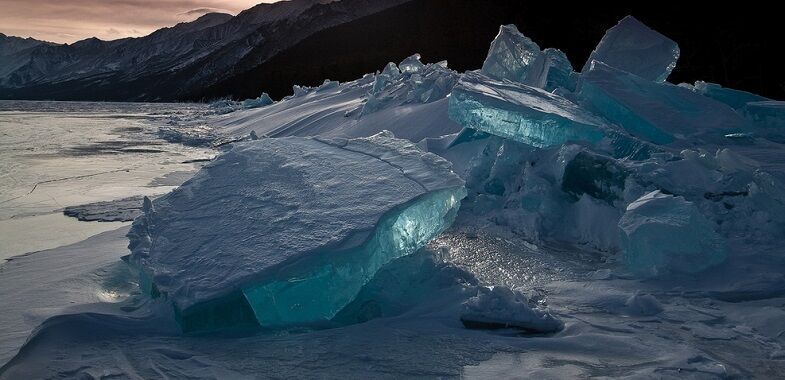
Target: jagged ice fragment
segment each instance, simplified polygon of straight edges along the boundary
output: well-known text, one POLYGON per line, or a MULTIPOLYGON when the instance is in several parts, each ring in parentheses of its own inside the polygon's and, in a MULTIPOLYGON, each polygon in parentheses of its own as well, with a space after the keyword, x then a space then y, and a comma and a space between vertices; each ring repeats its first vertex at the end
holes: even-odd
POLYGON ((540 78, 545 62, 545 57, 537 44, 519 32, 515 25, 510 24, 501 26, 498 34, 492 42, 487 56, 480 71, 489 77, 499 80, 505 79, 516 82, 537 86, 540 82, 540 78))
POLYGON ((674 41, 645 25, 631 16, 626 16, 616 25, 608 30, 598 45, 590 55, 582 70, 583 74, 590 69, 593 61, 601 61, 608 65, 652 81, 664 82, 675 67, 680 53, 678 45, 674 41))
POLYGON ((424 70, 425 66, 421 61, 421 57, 420 54, 413 54, 402 61, 398 66, 401 72, 405 74, 413 74, 418 73, 424 70))

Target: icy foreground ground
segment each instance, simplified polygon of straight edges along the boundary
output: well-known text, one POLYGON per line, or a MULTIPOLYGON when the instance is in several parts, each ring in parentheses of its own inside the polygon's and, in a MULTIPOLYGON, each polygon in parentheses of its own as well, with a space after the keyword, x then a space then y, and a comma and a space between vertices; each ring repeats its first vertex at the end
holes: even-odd
POLYGON ((225 152, 185 185, 147 205, 131 231, 131 267, 116 260, 84 260, 84 266, 44 281, 23 274, 52 272, 94 248, 113 258, 128 253, 113 250, 122 231, 12 261, 0 270, 0 296, 4 301, 20 290, 34 301, 34 316, 16 303, 4 317, 16 337, 3 343, 5 352, 20 352, 0 370, 1 378, 79 377, 182 378, 447 378, 780 378, 785 371, 785 160, 783 103, 705 82, 675 85, 665 82, 680 53, 676 43, 628 16, 606 34, 581 72, 576 72, 559 50, 541 48, 511 25, 502 27, 481 70, 458 74, 443 62, 424 64, 418 54, 355 81, 294 88, 294 95, 277 102, 222 103, 236 111, 205 117, 184 117, 161 130, 162 137, 190 144, 209 144, 225 152), (416 238, 391 250, 365 250, 380 232, 395 231, 399 218, 416 224, 416 238), (430 195, 445 206, 444 188, 465 196, 450 229, 450 207, 424 207, 439 216, 430 220, 418 211, 430 195), (377 265, 369 265, 370 252, 398 252, 377 265), (117 297, 97 301, 73 296, 111 292, 117 297), (209 311, 188 324, 189 307, 209 311), (436 169, 421 170, 423 162, 441 162, 436 169), (386 130, 407 142, 384 135, 369 137, 386 130), (239 305, 247 305, 246 314, 231 312, 239 305), (182 331, 208 327, 197 335, 182 331), (361 141, 363 148, 345 150, 361 141))
MULTIPOLYGON (((80 223, 75 219, 64 216, 62 212, 65 207, 115 201, 132 196, 159 195, 171 190, 193 174, 199 165, 196 161, 213 157, 216 153, 209 149, 171 144, 157 137, 157 125, 179 115, 204 113, 204 106, 192 104, 163 104, 23 102, 2 101, 0 107, 0 260, 35 251, 52 248, 81 241, 94 234, 120 227, 121 223, 80 223)), ((82 207, 82 215, 97 214, 89 211, 82 207)), ((129 219, 110 217, 105 220, 123 221, 129 219)), ((107 209, 104 215, 117 214, 107 209)))

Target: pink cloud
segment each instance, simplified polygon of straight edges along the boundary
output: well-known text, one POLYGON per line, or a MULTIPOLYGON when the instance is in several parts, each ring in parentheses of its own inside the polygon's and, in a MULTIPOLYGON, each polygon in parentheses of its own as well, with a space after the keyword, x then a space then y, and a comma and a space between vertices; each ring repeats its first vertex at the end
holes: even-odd
POLYGON ((64 43, 69 43, 94 36, 103 39, 113 39, 146 35, 157 29, 185 21, 190 21, 212 10, 235 14, 260 2, 273 2, 273 0, 116 0, 109 1, 99 0, 36 0, 34 6, 27 0, 0 0, 0 31, 5 34, 64 43))

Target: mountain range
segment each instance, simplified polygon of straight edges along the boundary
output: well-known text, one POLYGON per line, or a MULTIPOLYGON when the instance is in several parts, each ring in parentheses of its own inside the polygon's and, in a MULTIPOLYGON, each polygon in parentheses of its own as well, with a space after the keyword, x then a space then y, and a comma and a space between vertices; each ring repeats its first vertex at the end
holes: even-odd
POLYGON ((148 36, 107 41, 91 38, 63 45, 2 35, 0 39, 0 98, 50 99, 63 100, 114 100, 155 101, 184 99, 204 88, 256 66, 308 36, 327 28, 365 16, 399 4, 406 0, 289 0, 269 4, 262 3, 234 16, 220 13, 209 13, 193 21, 158 30, 148 36))
POLYGON ((426 62, 448 60, 450 68, 460 71, 479 68, 500 25, 513 23, 528 36, 567 53, 576 69, 581 67, 605 31, 629 13, 680 43, 682 55, 669 79, 675 83, 704 80, 780 99, 785 97, 785 56, 776 53, 785 39, 775 11, 763 12, 756 8, 693 7, 680 5, 677 13, 659 4, 635 2, 607 8, 581 2, 566 6, 545 2, 494 0, 292 0, 254 6, 234 16, 212 12, 192 21, 159 30, 145 37, 104 41, 94 38, 63 45, 0 35, 0 99, 94 100, 113 101, 181 101, 255 97, 265 92, 276 99, 291 94, 293 84, 316 86, 325 79, 352 80, 418 52, 426 62))

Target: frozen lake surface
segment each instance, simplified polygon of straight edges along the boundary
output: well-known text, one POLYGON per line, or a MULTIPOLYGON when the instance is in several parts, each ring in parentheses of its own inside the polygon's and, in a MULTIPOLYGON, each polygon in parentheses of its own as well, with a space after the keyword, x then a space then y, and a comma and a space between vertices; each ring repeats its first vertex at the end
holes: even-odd
POLYGON ((191 161, 213 157, 214 153, 211 149, 189 147, 164 141, 158 137, 158 127, 167 123, 171 117, 194 115, 203 111, 206 106, 195 104, 168 104, 0 101, 0 260, 27 253, 78 242, 98 233, 119 228, 124 222, 80 222, 61 213, 65 207, 118 199, 136 195, 158 195, 169 191, 178 184, 176 179, 188 177, 166 174, 194 172, 199 164, 191 161))

